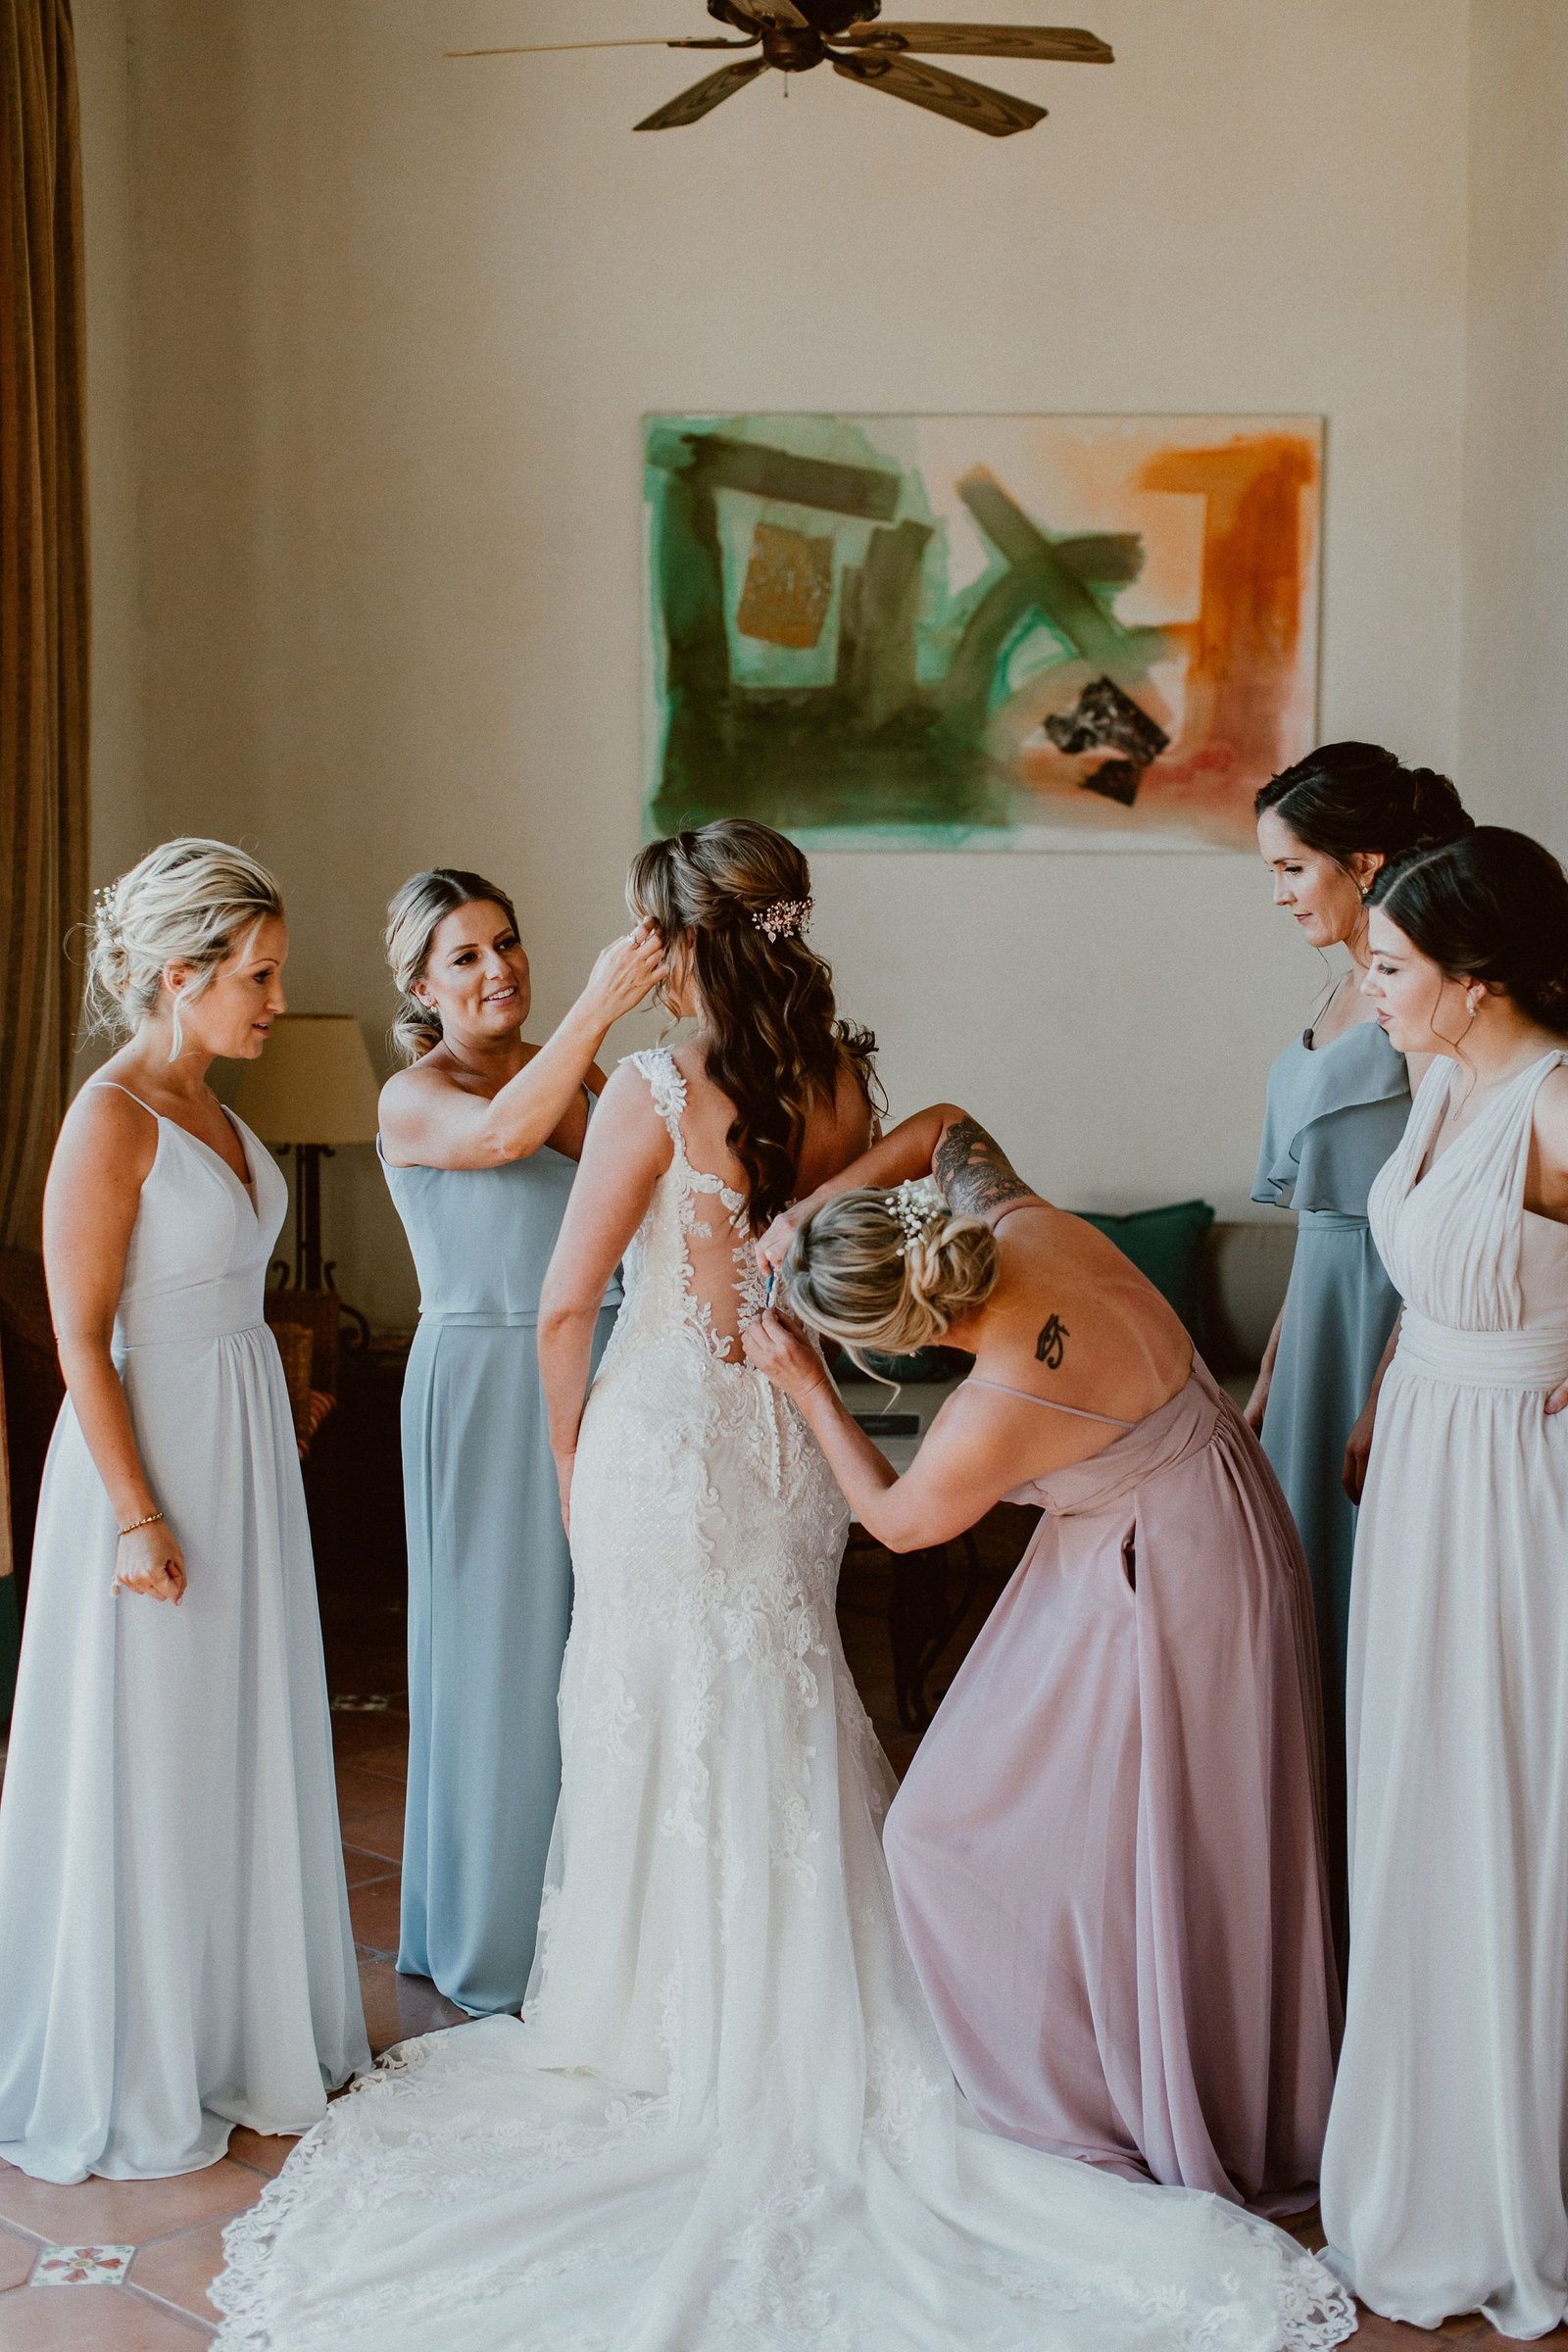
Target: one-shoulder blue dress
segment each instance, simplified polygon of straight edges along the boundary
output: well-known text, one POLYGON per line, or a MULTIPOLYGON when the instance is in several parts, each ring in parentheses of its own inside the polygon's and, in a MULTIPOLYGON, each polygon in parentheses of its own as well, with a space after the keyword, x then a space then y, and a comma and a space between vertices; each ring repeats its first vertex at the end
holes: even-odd
MULTIPOLYGON (((410 1743, 398 1970, 429 1977, 452 2001, 476 2014, 519 2009, 533 1957, 543 1879, 560 1788, 558 1690, 571 1609, 571 1572, 539 1376, 536 1336, 540 1293, 575 1171, 575 1162, 546 1146, 529 1157, 477 1171, 382 1164, 420 1278, 420 1317, 404 1381, 402 1426, 409 1568, 410 1743)), ((608 1342, 621 1291, 612 1283, 596 1326, 594 1364, 608 1342)))
POLYGON ((1297 1244, 1261 1437, 1299 1530, 1313 1580, 1324 1704, 1329 1817, 1326 1838, 1337 1936, 1343 1959, 1346 1943, 1346 1780, 1344 1701, 1349 1597, 1356 1514, 1341 1484, 1346 1446, 1401 1305, 1378 1255, 1367 1222, 1367 1197, 1377 1172, 1399 1145, 1411 1106, 1406 1063, 1375 1021, 1357 1023, 1322 1047, 1312 1047, 1308 1031, 1278 1055, 1269 1072, 1265 1123, 1252 1200, 1298 1212, 1297 1244))

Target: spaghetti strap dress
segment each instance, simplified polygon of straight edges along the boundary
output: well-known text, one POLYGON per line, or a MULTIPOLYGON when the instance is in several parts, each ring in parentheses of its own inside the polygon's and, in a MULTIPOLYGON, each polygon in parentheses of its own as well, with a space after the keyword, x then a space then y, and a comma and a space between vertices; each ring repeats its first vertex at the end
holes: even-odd
POLYGON ((959 1670, 888 1814, 884 1845, 905 1935, 956 2076, 980 2119, 1008 2137, 1117 2172, 1283 2212, 1313 2201, 1341 2020, 1323 1863, 1316 1666, 1306 1567, 1276 1483, 1253 1438, 1199 1359, 1184 1389, 1151 1418, 1117 1430, 1101 1452, 1013 1492, 1044 1512, 1024 1558, 959 1670))
MULTIPOLYGON (((421 1311, 404 1381, 402 1430, 409 1570, 410 1742, 398 1970, 430 1978, 450 2000, 474 2014, 518 2011, 528 1982, 561 1776, 557 1699, 571 1612, 572 1575, 543 1400, 536 1345, 540 1294, 575 1172, 575 1161, 547 1146, 526 1158, 479 1170, 382 1165, 416 1264, 421 1311)), ((620 1296, 618 1281, 608 1290, 593 1343, 595 1366, 611 1335, 620 1296)))
POLYGON ((326 2091, 369 2064, 346 1894, 310 1531, 286 1382, 263 1310, 265 1272, 287 1207, 286 1186, 271 1156, 235 1118, 255 1196, 206 1143, 149 1109, 159 1136, 130 1239, 112 1346, 150 1484, 184 1553, 189 1587, 178 1606, 113 1590, 118 1542, 115 1514, 69 1397, 59 1413, 43 1479, 0 1828, 0 2158, 44 2180, 180 2175, 218 2162, 238 2124, 268 2134, 303 2132, 326 2114, 326 2091))
POLYGON ((1400 1305, 1367 1223, 1367 1199, 1374 1177, 1397 1149, 1411 1108, 1406 1064, 1376 1021, 1355 1024, 1323 1046, 1312 1047, 1308 1031, 1280 1054, 1269 1073, 1266 1115, 1252 1199, 1297 1212, 1296 1249, 1261 1438, 1301 1537, 1312 1581, 1324 1713, 1328 1861, 1337 1944, 1343 1964, 1348 1942, 1344 1690, 1356 1512, 1341 1483, 1347 1442, 1364 1404, 1400 1305))
POLYGON ((1523 1207, 1537 1092, 1567 1054, 1553 1051, 1523 1070, 1420 1176, 1457 1071, 1441 1060, 1421 1085, 1405 1141, 1372 1190, 1373 1231, 1406 1301, 1397 1348, 1381 1393, 1356 1548, 1348 1690, 1352 1950, 1344 2054, 1325 2149, 1322 2206, 1332 2264, 1376 2312, 1427 2328, 1477 2309, 1504 2335, 1537 2337, 1568 2317, 1568 1412, 1545 1413, 1546 1396, 1568 1374, 1568 1227, 1523 1207))

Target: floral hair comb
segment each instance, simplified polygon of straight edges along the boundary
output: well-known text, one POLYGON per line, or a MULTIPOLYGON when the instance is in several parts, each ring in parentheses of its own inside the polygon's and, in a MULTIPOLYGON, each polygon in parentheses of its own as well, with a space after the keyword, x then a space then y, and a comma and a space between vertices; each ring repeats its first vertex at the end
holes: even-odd
POLYGON ((906 1179, 890 1192, 884 1203, 887 1215, 900 1227, 904 1237, 895 1253, 904 1258, 910 1244, 922 1239, 929 1228, 948 1215, 948 1202, 934 1178, 906 1179))
POLYGON ((780 939, 801 937, 807 928, 813 906, 812 897, 797 901, 780 899, 753 911, 751 918, 755 926, 765 933, 770 943, 775 945, 780 939))

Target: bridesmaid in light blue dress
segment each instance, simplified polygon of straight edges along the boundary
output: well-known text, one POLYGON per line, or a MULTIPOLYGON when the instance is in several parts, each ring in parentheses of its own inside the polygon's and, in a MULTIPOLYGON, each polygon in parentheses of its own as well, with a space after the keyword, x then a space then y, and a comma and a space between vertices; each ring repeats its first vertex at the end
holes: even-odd
MULTIPOLYGON (((164 2179, 219 2164, 237 2126, 269 2135, 306 2132, 327 2115, 327 2092, 369 2064, 345 1883, 310 1529, 286 1384, 263 1307, 267 1269, 288 1203, 274 1159, 208 1087, 214 1060, 255 1061, 282 1012, 287 933, 276 882, 242 850, 188 837, 162 845, 97 897, 89 948, 87 1011, 126 1040, 69 1109, 48 1177, 43 1231, 51 1308, 67 1389, 44 1472, 0 1827, 0 2163, 52 2182, 164 2179)), ((103 2342, 90 2315, 61 2334, 103 2342)))
POLYGON ((1273 876, 1274 898, 1320 952, 1343 944, 1351 960, 1314 1023, 1285 1049, 1272 1065, 1253 1200, 1296 1211, 1298 1229, 1290 1284, 1247 1414, 1276 1470, 1300 1533, 1313 1579, 1324 1703, 1328 1804, 1327 1844, 1336 1934, 1342 1964, 1348 1947, 1344 1695, 1355 1504, 1371 1425, 1363 1410, 1400 1308, 1366 1223, 1371 1181, 1400 1143, 1410 1108, 1412 1073, 1382 1031, 1358 987, 1369 960, 1364 894, 1383 865, 1416 848, 1450 840, 1471 827, 1452 783, 1429 769, 1410 770, 1380 746, 1343 742, 1321 748, 1263 787, 1256 799, 1258 845, 1273 876))
MULTIPOLYGON (((510 898, 478 874, 443 868, 414 876, 391 903, 386 950, 403 998, 395 1037, 410 1063, 383 1091, 379 1152, 416 1263, 421 1309, 403 1395, 403 1447, 409 1560, 410 1751, 398 1969, 431 1978, 450 1999, 474 2014, 518 2010, 528 1977, 561 1776, 556 1697, 570 1615, 571 1569, 541 1396, 536 1350, 537 1307, 601 1075, 593 1060, 611 1025, 643 999, 657 976, 663 950, 646 926, 605 950, 577 1003, 543 1049, 524 1042, 531 980, 510 898)), ((608 1341, 620 1292, 612 1284, 599 1319, 595 1354, 608 1341)))

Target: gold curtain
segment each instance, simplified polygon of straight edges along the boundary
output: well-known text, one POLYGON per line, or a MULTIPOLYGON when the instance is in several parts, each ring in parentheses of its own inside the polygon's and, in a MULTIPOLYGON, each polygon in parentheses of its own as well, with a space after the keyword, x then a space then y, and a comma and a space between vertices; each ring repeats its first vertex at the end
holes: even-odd
POLYGON ((0 1246, 38 1248, 41 1187, 67 1097, 77 989, 66 938, 85 912, 87 854, 88 605, 84 426, 84 309, 79 131, 71 0, 0 0, 0 1246))

